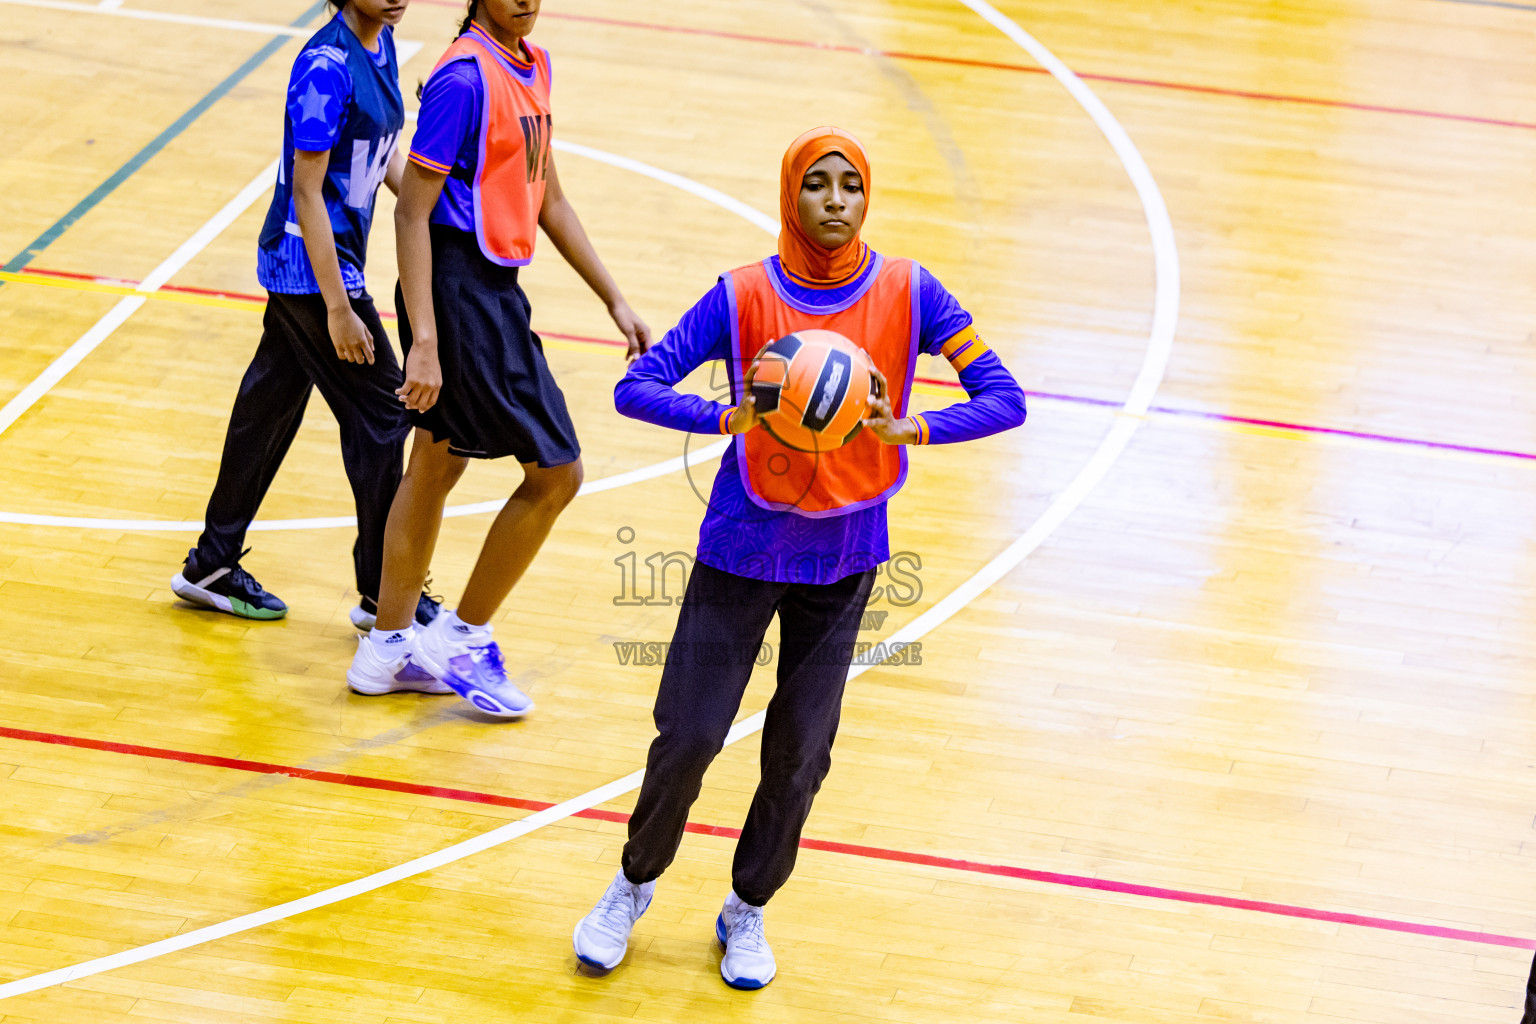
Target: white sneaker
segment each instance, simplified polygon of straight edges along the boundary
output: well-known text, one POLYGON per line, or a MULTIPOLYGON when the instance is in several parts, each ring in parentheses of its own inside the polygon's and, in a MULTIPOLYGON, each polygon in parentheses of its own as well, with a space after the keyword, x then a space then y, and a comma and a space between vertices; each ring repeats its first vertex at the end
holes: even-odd
POLYGON ((410 691, 431 694, 451 694, 454 690, 414 663, 411 638, 402 636, 399 642, 400 652, 380 652, 378 646, 367 635, 358 637, 358 648, 346 676, 349 687, 358 694, 373 695, 410 691))
POLYGON ((448 625, 446 613, 418 632, 414 654, 418 664, 482 712, 498 717, 519 718, 533 710, 534 702, 508 678, 499 647, 491 638, 491 627, 485 627, 469 638, 460 636, 448 625))
POLYGON ((753 990, 764 988, 776 975, 776 963, 764 933, 763 908, 746 904, 732 891, 717 919, 716 936, 725 951, 720 967, 722 977, 727 985, 738 989, 753 990))
POLYGON ((629 936, 634 925, 651 904, 655 885, 654 881, 639 885, 630 882, 621 870, 590 913, 575 925, 573 944, 578 960, 590 967, 609 971, 621 962, 627 950, 629 936))

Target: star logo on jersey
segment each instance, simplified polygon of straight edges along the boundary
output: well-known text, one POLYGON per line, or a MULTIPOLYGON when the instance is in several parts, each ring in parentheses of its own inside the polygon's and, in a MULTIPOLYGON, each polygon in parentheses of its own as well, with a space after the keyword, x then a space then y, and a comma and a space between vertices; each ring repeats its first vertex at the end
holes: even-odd
POLYGON ((310 83, 306 92, 300 99, 300 105, 302 112, 302 120, 324 119, 326 109, 331 101, 331 96, 318 92, 313 83, 310 83))

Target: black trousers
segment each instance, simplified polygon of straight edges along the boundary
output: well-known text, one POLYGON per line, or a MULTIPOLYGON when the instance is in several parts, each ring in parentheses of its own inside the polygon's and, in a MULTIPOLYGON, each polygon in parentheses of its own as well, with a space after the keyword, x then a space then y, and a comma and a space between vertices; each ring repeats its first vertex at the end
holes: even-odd
POLYGON ((623 870, 630 882, 643 883, 658 877, 673 861, 707 768, 721 748, 739 707, 767 627, 776 612, 781 620, 776 690, 768 706, 761 748, 761 777, 733 859, 733 885, 738 896, 749 904, 764 906, 792 874, 805 821, 830 764, 846 680, 863 614, 874 582, 874 569, 823 585, 764 582, 725 572, 700 563, 693 568, 664 668, 654 712, 658 733, 649 750, 646 773, 623 854, 623 870))
POLYGON ((317 387, 339 423, 342 458, 357 508, 358 534, 353 553, 358 593, 377 599, 382 569, 384 531, 390 506, 402 478, 404 446, 409 427, 404 407, 394 393, 404 378, 371 297, 352 298, 352 307, 374 337, 375 363, 368 365, 339 360, 330 338, 326 305, 321 294, 269 296, 261 342, 243 379, 232 410, 217 480, 210 499, 197 549, 199 565, 223 567, 239 557, 247 531, 298 430, 312 389, 317 387))

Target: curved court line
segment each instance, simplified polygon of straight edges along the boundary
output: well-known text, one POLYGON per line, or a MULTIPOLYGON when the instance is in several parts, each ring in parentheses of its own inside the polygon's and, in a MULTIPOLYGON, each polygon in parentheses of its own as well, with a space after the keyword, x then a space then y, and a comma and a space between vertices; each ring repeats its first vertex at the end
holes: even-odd
MULTIPOLYGON (((278 160, 273 162, 228 204, 153 272, 92 328, 0 410, 0 435, 141 307, 146 301, 262 196, 276 176, 278 160)), ((686 192, 737 215, 776 238, 780 223, 725 193, 691 179, 633 159, 584 145, 555 140, 553 148, 632 172, 686 192)), ((0 512, 0 523, 23 525, 144 532, 197 532, 203 530, 203 521, 167 521, 61 516, 0 512)), ((690 456, 683 456, 583 484, 577 496, 598 493, 672 473, 722 455, 729 441, 709 445, 690 456)), ((255 532, 355 527, 355 516, 254 521, 248 529, 255 532)), ((500 511, 506 499, 447 508, 443 516, 453 518, 500 511)))
MULTIPOLYGON (((1355 925, 1373 929, 1536 951, 1536 939, 1239 897, 1120 881, 1096 876, 1086 876, 902 850, 802 837, 799 848, 881 861, 932 866, 954 871, 1000 876, 1072 888, 1124 894, 1177 903, 1216 906, 1264 914, 1355 925)), ((357 788, 532 811, 548 809, 547 801, 263 762, 63 734, 38 732, 0 726, 0 738, 180 763, 357 788)), ((690 834, 740 839, 740 829, 689 821, 684 828, 690 834)), ((625 825, 632 816, 623 812, 589 809, 574 816, 625 825)))
MULTIPOLYGON (((194 532, 203 530, 203 521, 126 520, 34 515, 0 512, 0 523, 60 527, 148 532, 194 532)), ((726 438, 683 456, 583 483, 577 496, 600 493, 677 472, 722 456, 731 441, 726 438)), ((248 528, 250 532, 343 528, 357 525, 355 516, 256 521, 248 528)), ((506 502, 504 498, 445 509, 444 518, 464 517, 500 511, 506 502)))
MULTIPOLYGON (((1166 368, 1177 323, 1179 296, 1179 265, 1175 237, 1165 204, 1146 163, 1118 122, 1076 75, 1022 29, 983 0, 956 0, 982 17, 1041 61, 1093 119, 1123 164, 1143 204, 1154 249, 1157 277, 1153 326, 1140 372, 1115 424, 1081 472, 1022 536, 953 592, 903 628, 885 645, 889 650, 916 640, 948 619, 1026 558, 1077 508, 1118 459, 1143 421, 1166 368)), ((148 960, 343 901, 498 846, 628 793, 641 785, 643 769, 591 791, 481 835, 386 870, 276 906, 142 946, 0 986, 0 1000, 148 960)), ((725 741, 726 747, 761 729, 766 712, 759 712, 733 726, 725 741)), ((849 672, 850 681, 872 668, 872 664, 855 664, 849 672)))
POLYGON ((0 0, 0 4, 19 6, 82 14, 108 15, 116 17, 208 28, 215 28, 297 38, 306 38, 314 34, 312 30, 300 24, 288 26, 270 23, 260 23, 241 20, 216 18, 118 6, 107 6, 97 3, 72 2, 72 0, 0 0))
MULTIPOLYGON (((94 209, 232 90, 247 78, 288 42, 288 35, 276 35, 235 71, 206 94, 167 128, 1 268, 9 272, 18 272, 89 212, 94 209)), ((326 0, 319 0, 291 24, 302 27, 324 10, 326 0)), ((103 13, 118 13, 105 8, 103 13)))

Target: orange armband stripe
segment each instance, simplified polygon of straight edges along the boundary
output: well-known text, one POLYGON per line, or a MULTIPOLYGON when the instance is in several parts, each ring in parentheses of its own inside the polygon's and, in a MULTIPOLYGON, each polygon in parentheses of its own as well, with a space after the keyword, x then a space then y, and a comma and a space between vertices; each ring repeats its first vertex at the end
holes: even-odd
POLYGON ((917 437, 913 444, 924 445, 928 443, 930 435, 929 429, 921 414, 914 414, 909 417, 914 424, 917 433, 917 437))
POLYGON ((432 171, 443 174, 449 174, 452 170, 451 166, 438 163, 415 152, 411 152, 408 156, 409 161, 432 171))
POLYGON ((978 358, 990 350, 986 343, 981 339, 972 325, 967 327, 946 341, 941 348, 941 353, 957 372, 964 370, 978 358))

